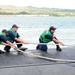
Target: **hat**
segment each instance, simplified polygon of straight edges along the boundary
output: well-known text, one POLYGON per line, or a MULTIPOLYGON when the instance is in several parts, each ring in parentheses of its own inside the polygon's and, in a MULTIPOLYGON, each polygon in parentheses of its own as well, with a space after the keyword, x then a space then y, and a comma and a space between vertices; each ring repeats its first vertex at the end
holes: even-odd
POLYGON ((20 28, 15 24, 11 26, 13 27, 11 28, 20 28))
POLYGON ((5 29, 3 29, 2 32, 4 32, 8 34, 8 31, 5 29))
POLYGON ((49 30, 55 30, 58 29, 53 26, 51 26, 49 30))

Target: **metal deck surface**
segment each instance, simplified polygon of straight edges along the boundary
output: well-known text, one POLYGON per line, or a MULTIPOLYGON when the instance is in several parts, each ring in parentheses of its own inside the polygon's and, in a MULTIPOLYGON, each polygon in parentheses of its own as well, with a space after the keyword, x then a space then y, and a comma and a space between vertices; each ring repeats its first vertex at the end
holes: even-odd
MULTIPOLYGON (((26 54, 18 55, 17 52, 13 51, 12 50, 10 54, 6 54, 5 52, 5 54, 1 54, 0 57, 0 75, 36 75, 34 74, 39 75, 75 75, 75 63, 63 62, 56 62, 43 59, 42 59, 29 55, 26 54)), ((62 48, 63 50, 62 52, 58 52, 53 48, 49 49, 47 53, 38 51, 39 50, 27 50, 25 51, 33 54, 41 55, 42 56, 58 59, 64 59, 75 60, 75 48, 73 47, 68 47, 66 48, 62 48)))

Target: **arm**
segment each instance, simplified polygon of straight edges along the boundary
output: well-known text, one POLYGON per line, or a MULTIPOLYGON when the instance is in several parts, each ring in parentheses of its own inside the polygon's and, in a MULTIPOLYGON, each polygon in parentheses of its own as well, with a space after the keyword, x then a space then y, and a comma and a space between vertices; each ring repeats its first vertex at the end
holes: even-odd
POLYGON ((27 42, 23 39, 19 38, 15 38, 16 41, 26 44, 30 44, 27 42))
POLYGON ((65 44, 54 38, 53 37, 53 41, 57 43, 63 45, 61 46, 65 46, 65 44))
POLYGON ((64 44, 54 37, 49 35, 44 36, 52 41, 55 41, 53 42, 63 45, 61 46, 65 46, 65 44, 64 44))
POLYGON ((10 45, 4 42, 2 42, 2 45, 6 45, 8 46, 10 45))
POLYGON ((7 40, 8 39, 4 36, 0 36, 1 41, 2 39, 2 44, 4 45, 13 46, 11 47, 16 47, 14 44, 7 40))
POLYGON ((46 38, 51 40, 52 42, 53 36, 49 35, 45 35, 46 38))
POLYGON ((28 42, 24 41, 26 40, 21 39, 18 33, 17 34, 16 38, 12 32, 8 32, 10 37, 14 40, 19 42, 21 43, 28 44, 28 42))
POLYGON ((3 42, 2 41, 2 45, 13 46, 15 49, 16 45, 15 47, 11 42, 7 41, 5 42, 7 43, 3 42))
POLYGON ((6 43, 10 46, 15 48, 16 46, 14 44, 7 40, 6 43))
POLYGON ((20 38, 20 36, 17 32, 17 38, 13 38, 17 41, 25 44, 30 44, 24 40, 25 39, 20 38))

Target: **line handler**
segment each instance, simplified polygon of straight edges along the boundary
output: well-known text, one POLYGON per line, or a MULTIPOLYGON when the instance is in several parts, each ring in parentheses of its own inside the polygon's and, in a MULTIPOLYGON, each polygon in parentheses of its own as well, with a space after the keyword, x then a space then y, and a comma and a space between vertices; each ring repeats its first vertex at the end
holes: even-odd
MULTIPOLYGON (((19 43, 30 44, 21 38, 20 37, 20 36, 17 31, 19 27, 15 24, 11 26, 13 27, 9 29, 8 32, 7 39, 12 43, 17 42, 15 43, 19 43)), ((5 46, 4 50, 8 53, 10 52, 10 48, 12 47, 9 46, 5 46)), ((26 50, 28 48, 21 48, 22 44, 17 44, 17 47, 21 49, 22 50, 26 50)))
MULTIPOLYGON (((11 45, 15 50, 16 48, 17 47, 13 44, 8 40, 7 40, 6 36, 8 35, 6 28, 5 30, 4 28, 0 34, 0 44, 5 45, 10 47, 11 45)), ((3 54, 5 52, 1 50, 0 49, 0 54, 3 54)))
MULTIPOLYGON (((48 29, 50 30, 46 30, 40 35, 39 42, 42 43, 48 43, 52 41, 56 44, 62 44, 60 45, 65 46, 65 44, 59 41, 54 35, 54 33, 56 29, 54 26, 52 26, 48 29)), ((44 44, 40 45, 42 44, 38 44, 36 48, 37 50, 46 51, 47 51, 48 48, 47 45, 42 45, 44 44)), ((59 45, 56 45, 56 50, 58 51, 62 51, 62 50, 59 45)))

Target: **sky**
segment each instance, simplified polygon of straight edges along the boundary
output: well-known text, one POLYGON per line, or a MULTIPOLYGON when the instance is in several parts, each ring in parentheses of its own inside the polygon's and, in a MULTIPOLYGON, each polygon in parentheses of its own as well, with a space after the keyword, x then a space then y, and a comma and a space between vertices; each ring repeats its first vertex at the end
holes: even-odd
POLYGON ((21 6, 29 6, 40 7, 44 7, 53 8, 57 8, 70 9, 75 9, 75 0, 0 0, 0 5, 8 5, 21 6))

